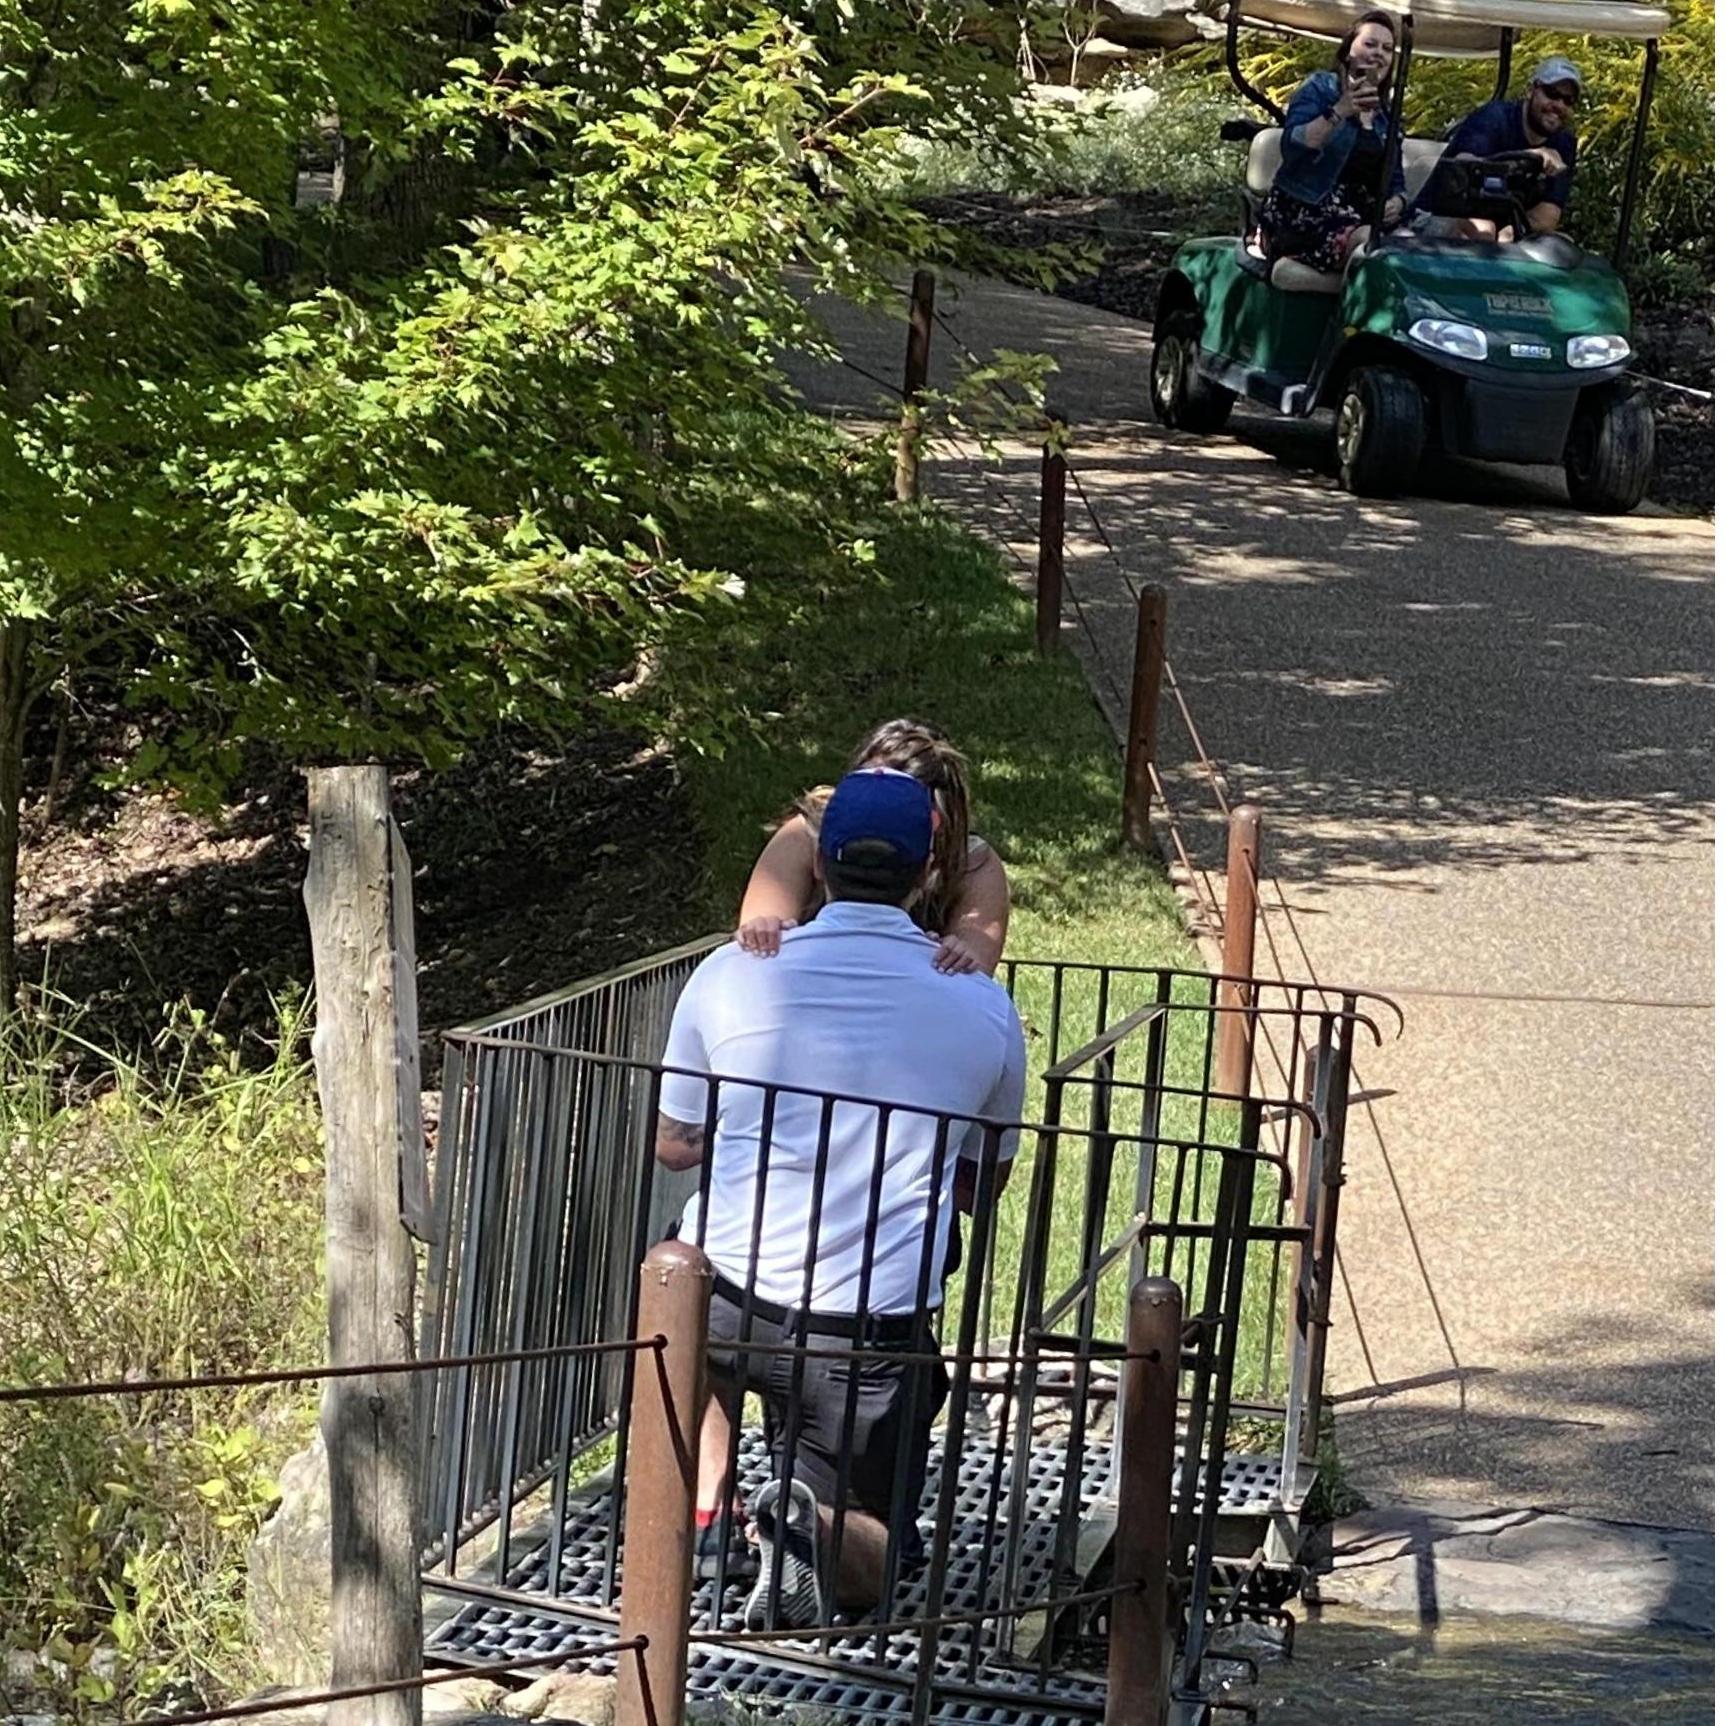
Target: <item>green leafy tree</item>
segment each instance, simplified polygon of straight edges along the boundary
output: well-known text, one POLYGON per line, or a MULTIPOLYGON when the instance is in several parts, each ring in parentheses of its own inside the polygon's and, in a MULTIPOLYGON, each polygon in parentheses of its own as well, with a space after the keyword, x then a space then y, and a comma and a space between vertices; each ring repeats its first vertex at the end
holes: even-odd
MULTIPOLYGON (((878 187, 908 128, 1015 130, 1010 26, 983 4, 820 0, 804 15, 706 0, 600 7, 591 22, 560 0, 479 9, 385 0, 0 0, 0 275, 10 306, 0 354, 0 999, 16 989, 15 897, 26 727, 36 703, 71 679, 102 685, 133 709, 140 740, 127 771, 209 800, 233 780, 253 744, 304 763, 381 755, 440 764, 499 722, 567 729, 657 640, 726 602, 728 560, 714 549, 715 474, 731 499, 772 491, 777 473, 808 458, 778 378, 778 353, 822 340, 786 274, 800 264, 824 287, 878 295, 893 260, 955 255, 938 228, 878 187), (300 208, 294 170, 305 139, 339 126, 346 189, 337 203, 300 208)), ((837 541, 846 523, 810 526, 837 541)))

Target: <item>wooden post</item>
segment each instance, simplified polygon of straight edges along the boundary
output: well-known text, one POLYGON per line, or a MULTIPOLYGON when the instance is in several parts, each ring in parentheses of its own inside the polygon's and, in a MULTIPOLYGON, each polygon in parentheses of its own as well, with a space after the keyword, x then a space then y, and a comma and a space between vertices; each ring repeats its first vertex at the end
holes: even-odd
POLYGON ((1037 646, 1043 654, 1053 653, 1058 645, 1064 580, 1065 479, 1066 467, 1061 445, 1066 423, 1053 409, 1047 409, 1048 431, 1042 454, 1036 608, 1037 646))
POLYGON ((1146 1278, 1135 1283, 1130 1295, 1126 1340, 1129 1359, 1123 1365, 1117 1415, 1121 1425, 1120 1480, 1114 1552, 1114 1578, 1119 1585, 1142 1581, 1142 1589, 1116 1596, 1111 1606, 1104 1726, 1165 1726, 1169 1709, 1174 1641, 1169 1608, 1170 1525, 1174 1475, 1182 1300, 1180 1285, 1167 1278, 1146 1278))
POLYGON ((917 500, 920 488, 920 460, 921 394, 926 385, 933 323, 934 274, 926 269, 914 273, 911 292, 904 377, 902 418, 895 464, 895 499, 903 503, 917 500))
MULTIPOLYGON (((327 1156, 326 1238, 331 1363, 338 1366, 413 1359, 414 1258, 400 1212, 404 1150, 421 1157, 411 935, 398 927, 396 873, 406 862, 390 820, 388 772, 383 766, 346 766, 309 772, 310 860, 304 894, 311 930, 316 990, 316 1026, 313 1045, 327 1156)), ((416 1676, 422 1664, 415 1400, 409 1374, 378 1373, 328 1382, 321 1415, 331 1486, 331 1688, 341 1688, 416 1676)), ((331 1704, 328 1726, 420 1726, 422 1694, 415 1690, 331 1704)))
POLYGON ((1156 759, 1160 695, 1165 659, 1167 596, 1161 588, 1146 585, 1138 593, 1138 618, 1126 753, 1122 824, 1123 841, 1129 846, 1142 851, 1151 849, 1153 838, 1151 823, 1152 796, 1151 771, 1156 759))
MULTIPOLYGON (((1258 893, 1261 815, 1256 806, 1244 804, 1233 809, 1229 824, 1223 972, 1228 977, 1250 978, 1253 972, 1258 893)), ((1217 999, 1222 1012, 1217 1041, 1216 1090, 1225 1095, 1246 1095, 1251 1074, 1252 1018, 1248 1010, 1252 991, 1243 983, 1222 983, 1217 999)))
POLYGON ((662 1347, 637 1355, 625 1473, 626 1517, 620 1609, 620 1639, 644 1638, 643 1652, 620 1658, 616 1726, 679 1726, 684 1714, 695 1533, 694 1518, 698 1445, 703 1406, 711 1269, 704 1255, 690 1243, 674 1240, 655 1245, 641 1265, 637 1337, 663 1337, 662 1347))

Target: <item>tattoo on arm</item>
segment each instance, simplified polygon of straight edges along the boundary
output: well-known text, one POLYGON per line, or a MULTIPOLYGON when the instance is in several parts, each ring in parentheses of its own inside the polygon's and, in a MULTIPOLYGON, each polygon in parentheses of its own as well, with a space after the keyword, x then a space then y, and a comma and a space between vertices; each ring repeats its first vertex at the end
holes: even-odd
POLYGON ((677 1170, 692 1168, 702 1161, 705 1151, 705 1131, 700 1123, 683 1123, 661 1113, 657 1124, 656 1157, 668 1167, 677 1170))

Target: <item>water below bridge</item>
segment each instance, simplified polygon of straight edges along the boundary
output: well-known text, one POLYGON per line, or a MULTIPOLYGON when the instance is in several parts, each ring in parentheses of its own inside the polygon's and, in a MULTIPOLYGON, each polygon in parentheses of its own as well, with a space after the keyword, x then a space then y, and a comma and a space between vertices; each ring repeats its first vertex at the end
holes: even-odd
POLYGON ((1261 1722, 1285 1726, 1361 1726, 1458 1726, 1513 1720, 1517 1726, 1690 1726, 1715 1720, 1712 1644, 1700 1637, 1661 1632, 1602 1631, 1522 1618, 1450 1614, 1433 1630, 1414 1621, 1327 1607, 1321 1615, 1299 1624, 1293 1660, 1265 1662, 1256 1693, 1261 1722))

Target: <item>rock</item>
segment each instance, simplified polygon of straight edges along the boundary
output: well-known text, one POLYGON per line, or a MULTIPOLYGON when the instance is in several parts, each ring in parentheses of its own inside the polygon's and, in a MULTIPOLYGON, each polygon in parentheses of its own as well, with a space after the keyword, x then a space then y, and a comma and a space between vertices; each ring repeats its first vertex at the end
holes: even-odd
POLYGON ((1198 22, 1199 8, 1188 4, 1188 0, 1101 0, 1098 10, 1098 34, 1108 40, 1127 47, 1143 49, 1162 49, 1181 46, 1199 39, 1201 32, 1198 22))
POLYGON ((1458 1505, 1391 1503, 1355 1515, 1334 1526, 1332 1568, 1318 1579, 1322 1601, 1405 1616, 1438 1611, 1541 1618, 1608 1630, 1658 1630, 1706 1634, 1712 1628, 1714 1581, 1712 1534, 1569 1517, 1558 1513, 1458 1505))
POLYGON ((291 1458, 280 1472, 281 1501, 250 1546, 247 1568, 247 1610, 253 1647, 261 1671, 273 1685, 315 1690, 328 1683, 329 1663, 330 1492, 327 1461, 320 1433, 307 1448, 291 1458))
POLYGON ((614 1726, 617 1685, 615 1678, 594 1674, 556 1672, 543 1677, 525 1689, 508 1697, 501 1705, 501 1712, 514 1718, 579 1721, 585 1726, 614 1726))
POLYGON ((1221 1626, 1212 1634, 1208 1647, 1221 1659, 1237 1654, 1262 1665, 1268 1662, 1281 1662, 1287 1658, 1286 1635, 1280 1626, 1246 1620, 1221 1626))
POLYGON ((470 1677, 428 1686, 424 1692, 424 1708, 426 1713, 475 1714, 482 1715, 508 1711, 508 1701, 512 1694, 496 1681, 477 1677, 470 1677))
POLYGON ((1163 100, 1161 92, 1154 87, 1142 86, 1109 92, 1096 106, 1098 111, 1117 118, 1139 119, 1153 112, 1163 100))

